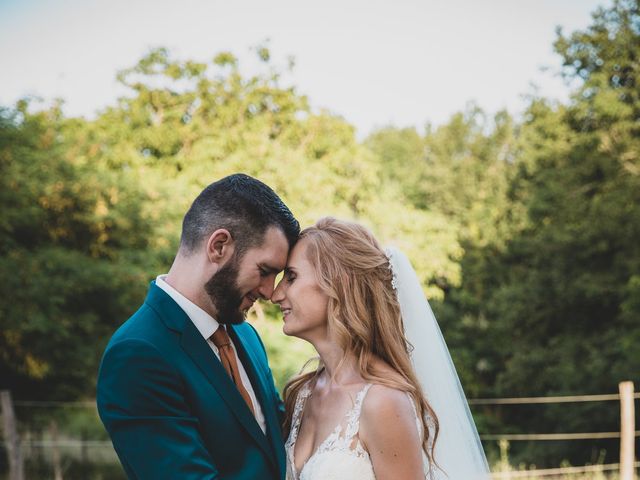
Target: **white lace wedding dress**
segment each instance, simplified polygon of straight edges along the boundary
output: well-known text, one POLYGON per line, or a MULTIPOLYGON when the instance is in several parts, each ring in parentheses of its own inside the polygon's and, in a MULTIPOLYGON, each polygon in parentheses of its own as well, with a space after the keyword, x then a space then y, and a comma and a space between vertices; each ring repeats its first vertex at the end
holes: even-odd
MULTIPOLYGON (((294 455, 295 447, 306 401, 312 392, 308 381, 300 390, 296 399, 290 433, 285 446, 287 458, 287 480, 376 480, 369 454, 364 448, 358 436, 360 416, 363 402, 371 384, 365 385, 357 394, 352 408, 348 411, 343 419, 311 455, 301 468, 297 472, 294 455)), ((424 462, 425 478, 431 480, 437 480, 437 476, 430 470, 426 455, 423 454, 424 462)), ((418 430, 422 433, 422 425, 416 414, 416 422, 418 430)))

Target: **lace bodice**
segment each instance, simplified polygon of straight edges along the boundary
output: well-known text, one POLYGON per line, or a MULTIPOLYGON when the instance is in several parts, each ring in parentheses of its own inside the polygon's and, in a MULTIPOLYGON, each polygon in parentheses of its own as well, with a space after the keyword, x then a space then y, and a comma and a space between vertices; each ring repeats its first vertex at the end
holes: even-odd
POLYGON ((367 384, 358 392, 353 406, 347 413, 344 420, 340 422, 311 455, 298 472, 296 472, 294 452, 306 401, 311 393, 310 383, 306 383, 301 389, 296 400, 289 437, 285 445, 287 457, 287 480, 328 480, 349 478, 363 480, 376 480, 368 453, 364 448, 358 437, 360 416, 363 402, 371 384, 367 384))
MULTIPOLYGON (((287 480, 375 480, 374 470, 368 453, 363 446, 358 436, 361 411, 365 397, 372 384, 365 385, 357 394, 352 408, 346 413, 345 417, 311 455, 298 472, 296 470, 294 452, 306 402, 311 393, 310 382, 306 382, 299 392, 295 404, 290 433, 285 446, 287 458, 287 480)), ((429 469, 429 465, 426 455, 423 455, 424 463, 425 479, 436 480, 443 478, 434 471, 429 469)), ((422 425, 416 412, 416 424, 422 438, 422 425)))

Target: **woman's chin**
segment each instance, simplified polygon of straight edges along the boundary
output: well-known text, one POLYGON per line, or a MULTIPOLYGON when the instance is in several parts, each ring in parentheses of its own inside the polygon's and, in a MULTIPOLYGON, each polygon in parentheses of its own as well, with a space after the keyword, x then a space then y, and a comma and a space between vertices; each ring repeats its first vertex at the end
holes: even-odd
POLYGON ((295 336, 295 334, 287 323, 284 323, 282 329, 283 333, 288 336, 295 336))
POLYGON ((286 321, 283 325, 282 330, 285 335, 299 338, 303 338, 300 335, 301 332, 297 329, 288 323, 286 321))

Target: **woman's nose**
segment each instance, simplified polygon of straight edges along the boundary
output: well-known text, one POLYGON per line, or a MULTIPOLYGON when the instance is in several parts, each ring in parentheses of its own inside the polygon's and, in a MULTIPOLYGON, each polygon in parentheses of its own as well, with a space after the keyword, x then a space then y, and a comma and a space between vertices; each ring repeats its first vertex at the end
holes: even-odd
POLYGON ((283 299, 284 301, 284 288, 283 283, 285 283, 281 280, 279 284, 277 285, 272 294, 270 299, 272 303, 280 303, 283 299))

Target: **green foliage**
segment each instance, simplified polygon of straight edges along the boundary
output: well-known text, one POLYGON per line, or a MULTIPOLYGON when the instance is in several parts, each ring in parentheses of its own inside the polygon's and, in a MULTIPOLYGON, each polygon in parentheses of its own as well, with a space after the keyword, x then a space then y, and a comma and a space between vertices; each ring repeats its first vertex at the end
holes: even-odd
MULTIPOLYGON (((560 35, 555 47, 564 60, 565 74, 579 84, 568 106, 551 105, 543 99, 534 99, 517 133, 516 154, 509 178, 504 214, 509 210, 517 213, 501 242, 490 242, 485 246, 474 242, 463 262, 463 288, 452 292, 445 304, 448 315, 472 316, 478 324, 486 318, 485 339, 475 339, 466 348, 477 353, 468 356, 483 366, 484 374, 477 377, 481 396, 517 396, 616 392, 619 380, 639 381, 637 283, 640 255, 640 182, 637 63, 640 48, 638 2, 617 2, 609 9, 596 12, 592 26, 567 38, 560 35)), ((539 410, 523 407, 503 408, 492 413, 503 430, 532 432, 617 430, 617 410, 595 405, 567 408, 561 405, 539 410)), ((579 464, 590 460, 588 452, 577 442, 557 446, 542 442, 514 446, 513 457, 518 461, 536 458, 536 464, 557 464, 564 458, 579 464)), ((607 450, 607 461, 614 461, 618 452, 615 442, 593 442, 591 448, 607 450)))
POLYGON ((8 111, 1 117, 0 136, 0 195, 3 207, 0 228, 0 269, 4 277, 0 287, 1 329, 0 376, 11 384, 15 396, 34 398, 36 391, 45 391, 50 399, 71 399, 91 391, 99 357, 96 352, 104 343, 109 332, 130 310, 132 300, 142 293, 146 277, 144 269, 154 264, 143 256, 149 244, 147 236, 153 225, 141 215, 139 206, 143 199, 131 179, 119 173, 92 166, 79 157, 71 157, 81 124, 62 119, 58 107, 31 116, 25 103, 12 116, 8 111))
MULTIPOLYGON (((181 218, 196 194, 212 180, 241 170, 273 186, 305 226, 328 214, 367 224, 384 244, 394 244, 407 251, 431 300, 468 396, 477 397, 615 392, 618 380, 640 381, 640 241, 640 96, 637 60, 640 56, 640 16, 636 0, 618 0, 609 8, 596 11, 591 27, 565 37, 560 31, 555 46, 575 94, 565 106, 534 97, 524 117, 517 121, 504 111, 491 117, 472 104, 436 129, 384 128, 359 143, 349 122, 324 112, 314 113, 293 86, 284 86, 267 47, 255 48, 262 70, 250 76, 243 74, 236 56, 222 51, 208 62, 176 61, 165 48, 155 49, 117 77, 131 92, 92 120, 64 118, 59 105, 38 113, 27 100, 0 112, 0 292, 0 374, 19 398, 70 399, 92 396, 98 360, 110 333, 136 309, 144 295, 147 281, 168 268, 178 243, 181 218)), ((573 408, 565 406, 484 408, 474 412, 482 433, 617 430, 617 411, 592 404, 573 408)), ((278 309, 260 303, 250 317, 264 338, 279 389, 315 352, 304 342, 282 336, 278 309)), ((515 463, 557 465, 565 458, 578 465, 593 460, 605 449, 607 462, 617 456, 616 442, 572 443, 513 444, 510 456, 515 463)), ((74 428, 83 429, 92 422, 84 418, 74 428)))
MULTIPOLYGON (((119 73, 118 79, 133 92, 91 121, 64 118, 59 107, 33 114, 27 101, 4 113, 0 141, 3 211, 0 240, 3 255, 0 264, 7 280, 2 287, 2 370, 18 397, 34 398, 36 389, 46 388, 51 399, 92 395, 94 378, 101 351, 111 331, 139 305, 148 279, 167 269, 178 241, 181 218, 196 194, 212 180, 239 170, 258 177, 274 187, 306 226, 326 214, 357 219, 376 229, 384 240, 396 240, 410 245, 422 276, 456 282, 456 256, 461 255, 453 231, 438 214, 407 208, 376 166, 371 151, 356 142, 352 125, 327 114, 311 114, 305 99, 291 87, 281 87, 267 50, 262 46, 255 51, 265 65, 265 72, 249 77, 241 75, 237 60, 229 53, 218 54, 210 64, 173 60, 166 49, 154 49, 133 67, 119 73), (79 368, 64 368, 71 363, 79 368)), ((280 386, 300 367, 311 351, 277 341, 272 325, 265 328, 280 386)), ((265 326, 276 317, 274 310, 267 310, 265 326)))
MULTIPOLYGON (((575 93, 568 105, 555 105, 535 97, 519 125, 503 112, 490 121, 473 105, 436 130, 429 128, 422 136, 413 130, 389 128, 375 133, 365 142, 376 153, 389 180, 397 183, 408 201, 418 209, 443 215, 453 227, 463 254, 459 261, 460 282, 442 285, 445 302, 433 304, 468 395, 494 397, 616 392, 619 380, 640 381, 638 309, 640 258, 640 130, 640 107, 637 58, 640 54, 640 17, 637 1, 618 1, 610 8, 597 11, 591 27, 566 37, 560 33, 555 48, 563 59, 565 77, 575 85, 575 93)), ((594 405, 571 408, 561 405, 543 409, 530 407, 485 408, 478 414, 479 424, 491 431, 533 432, 617 430, 617 410, 594 405)), ((556 465, 564 458, 579 464, 593 460, 580 442, 558 444, 538 443, 514 445, 512 454, 517 462, 534 460, 539 465, 556 465)), ((614 460, 618 451, 615 442, 598 442, 591 447, 606 450, 609 462, 614 460)))

